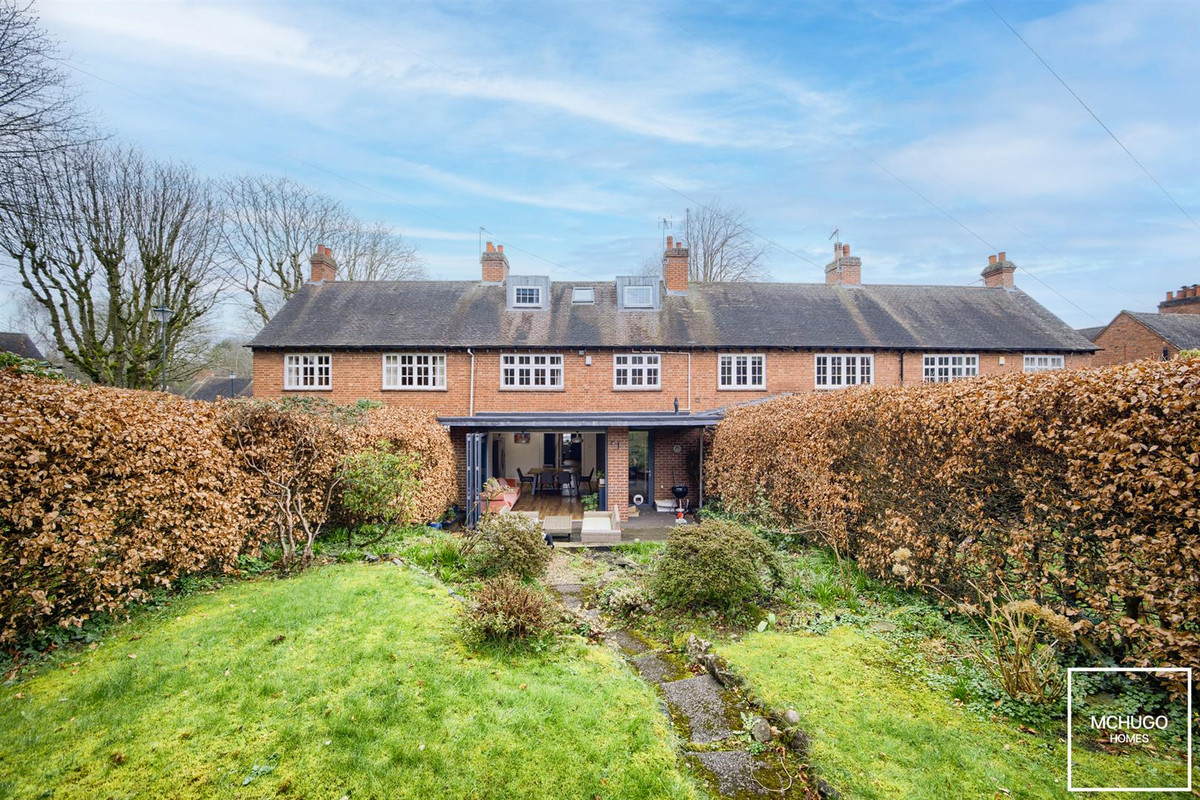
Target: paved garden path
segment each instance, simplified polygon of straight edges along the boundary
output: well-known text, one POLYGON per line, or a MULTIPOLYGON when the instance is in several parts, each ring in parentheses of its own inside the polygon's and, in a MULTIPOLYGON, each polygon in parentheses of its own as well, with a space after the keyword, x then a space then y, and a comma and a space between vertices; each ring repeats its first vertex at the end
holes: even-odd
MULTIPOLYGON (((725 687, 707 672, 689 666, 685 660, 659 643, 648 641, 629 629, 618 628, 605 632, 605 642, 619 653, 645 681, 656 687, 663 699, 663 708, 682 741, 681 757, 690 764, 716 796, 731 798, 775 797, 798 798, 806 796, 802 782, 794 779, 795 765, 783 770, 779 757, 771 752, 753 756, 749 749, 752 736, 743 730, 755 717, 753 710, 741 695, 725 687)), ((600 625, 598 609, 586 607, 583 582, 590 566, 557 552, 547 575, 547 582, 558 594, 565 607, 600 625)))

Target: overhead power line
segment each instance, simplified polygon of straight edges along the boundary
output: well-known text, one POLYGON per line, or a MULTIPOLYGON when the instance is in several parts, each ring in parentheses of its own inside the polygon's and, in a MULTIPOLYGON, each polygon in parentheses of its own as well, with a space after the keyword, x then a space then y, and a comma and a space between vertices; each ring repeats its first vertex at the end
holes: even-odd
POLYGON ((988 0, 982 0, 989 9, 1053 76, 1066 90, 1087 112, 1095 121, 1155 185, 1168 200, 1184 215, 1193 226, 1200 230, 1200 225, 1148 169, 1061 76, 997 10, 988 0))

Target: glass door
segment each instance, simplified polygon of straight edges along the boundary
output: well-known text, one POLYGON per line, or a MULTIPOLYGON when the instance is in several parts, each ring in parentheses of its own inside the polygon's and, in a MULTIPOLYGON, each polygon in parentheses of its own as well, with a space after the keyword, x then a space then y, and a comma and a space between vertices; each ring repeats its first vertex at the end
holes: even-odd
POLYGON ((637 505, 636 499, 640 496, 642 505, 648 505, 653 503, 651 488, 653 484, 652 467, 652 448, 649 430, 630 430, 629 435, 629 505, 637 505))

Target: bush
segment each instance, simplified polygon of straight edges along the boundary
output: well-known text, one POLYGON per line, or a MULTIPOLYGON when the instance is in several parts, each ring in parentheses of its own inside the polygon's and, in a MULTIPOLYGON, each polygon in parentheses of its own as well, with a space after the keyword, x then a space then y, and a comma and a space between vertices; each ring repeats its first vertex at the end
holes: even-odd
POLYGON ((710 491, 732 512, 751 512, 765 502, 779 521, 856 560, 871 576, 974 601, 977 586, 985 596, 997 597, 1005 587, 1067 616, 1076 628, 1124 663, 1200 666, 1200 595, 1193 580, 1200 568, 1200 360, 1175 359, 1167 362, 1143 361, 1101 369, 1006 375, 938 385, 866 389, 788 397, 732 410, 717 430, 707 471, 710 491))
POLYGON ((243 477, 233 453, 221 444, 215 407, 161 393, 83 386, 0 370, 0 642, 12 642, 54 625, 79 626, 94 615, 118 612, 130 603, 148 600, 152 591, 170 588, 190 573, 234 570, 239 552, 257 540, 240 487, 243 477))
POLYGON ((521 579, 535 579, 543 576, 552 556, 552 549, 546 545, 541 524, 522 515, 511 513, 484 514, 476 529, 464 539, 463 551, 467 567, 473 573, 482 577, 509 575, 521 579))
MULTIPOLYGON (((420 483, 416 476, 420 467, 420 458, 417 454, 393 452, 392 446, 387 440, 376 443, 374 447, 351 454, 343 460, 339 473, 343 484, 341 499, 342 506, 352 517, 352 521, 361 525, 376 523, 379 529, 375 537, 359 543, 368 544, 384 538, 397 526, 416 521, 415 507, 420 483)), ((352 541, 352 529, 348 529, 347 541, 352 541)))
POLYGON ((777 585, 781 576, 781 566, 773 550, 747 528, 727 520, 705 520, 700 525, 678 526, 670 532, 666 548, 651 577, 651 587, 656 601, 663 606, 684 609, 709 608, 728 612, 737 611, 753 598, 765 592, 764 573, 768 574, 772 585, 777 585))
POLYGON ((503 575, 485 581, 463 609, 461 624, 464 637, 470 644, 499 643, 511 643, 544 636, 552 632, 557 622, 558 610, 555 602, 539 589, 523 584, 514 577, 503 575))
POLYGON ((653 602, 642 585, 631 581, 615 581, 604 586, 599 593, 598 602, 600 608, 615 616, 629 618, 646 614, 653 610, 653 602))
POLYGON ((430 413, 402 407, 385 406, 371 409, 366 412, 365 424, 355 427, 352 431, 354 450, 361 450, 373 448, 384 442, 393 453, 414 458, 418 462, 415 474, 416 488, 410 504, 406 504, 406 513, 395 520, 395 524, 415 524, 439 520, 457 497, 454 450, 447 432, 430 413))

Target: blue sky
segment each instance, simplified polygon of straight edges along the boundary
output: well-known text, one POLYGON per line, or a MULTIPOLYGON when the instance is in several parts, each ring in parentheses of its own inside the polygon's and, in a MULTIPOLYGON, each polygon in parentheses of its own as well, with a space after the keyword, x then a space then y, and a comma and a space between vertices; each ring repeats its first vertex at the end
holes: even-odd
MULTIPOLYGON (((439 4, 44 2, 37 4, 46 27, 61 41, 83 96, 105 128, 159 156, 188 161, 210 176, 247 171, 285 173, 345 201, 365 217, 393 223, 418 245, 434 278, 476 278, 479 225, 507 246, 514 270, 567 280, 630 273, 660 248, 659 218, 682 219, 686 208, 717 200, 746 208, 754 230, 774 242, 768 264, 774 280, 820 281, 835 226, 862 259, 865 282, 970 284, 997 248, 1023 267, 1016 283, 1074 326, 1102 324, 1123 308, 1152 310, 1166 290, 1200 281, 1200 231, 1170 202, 983 3, 455 3, 439 4)), ((995 3, 996 8, 1067 81, 1195 219, 1200 220, 1200 3, 995 3)), ((15 302, 7 297, 0 310, 15 325, 15 302)))

